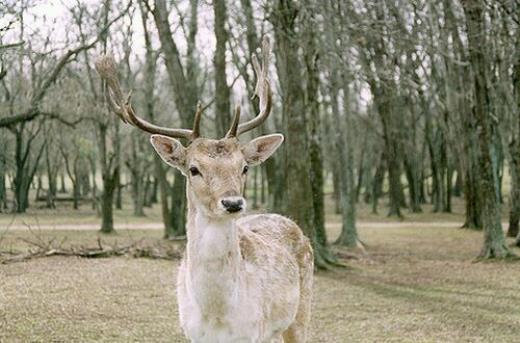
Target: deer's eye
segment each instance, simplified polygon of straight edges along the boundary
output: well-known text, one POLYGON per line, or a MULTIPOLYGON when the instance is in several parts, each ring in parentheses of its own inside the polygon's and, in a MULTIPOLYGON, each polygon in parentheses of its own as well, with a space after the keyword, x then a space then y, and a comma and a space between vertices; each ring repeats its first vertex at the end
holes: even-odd
POLYGON ((194 167, 190 167, 189 170, 192 176, 195 176, 200 175, 200 170, 199 172, 198 168, 194 167))
POLYGON ((243 172, 241 173, 246 174, 247 174, 247 173, 249 169, 250 168, 246 165, 245 167, 244 165, 243 172))

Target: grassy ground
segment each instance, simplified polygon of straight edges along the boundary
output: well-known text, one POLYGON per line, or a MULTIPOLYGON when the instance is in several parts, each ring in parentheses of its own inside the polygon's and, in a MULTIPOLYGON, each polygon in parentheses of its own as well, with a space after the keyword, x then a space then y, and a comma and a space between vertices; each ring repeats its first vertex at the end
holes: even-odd
MULTIPOLYGON (((482 243, 482 233, 460 229, 451 225, 422 224, 415 227, 398 223, 360 225, 360 236, 368 244, 367 255, 345 261, 349 268, 332 272, 318 272, 315 277, 314 309, 310 342, 517 342, 520 323, 520 269, 518 263, 499 262, 491 263, 473 263, 482 243)), ((0 266, 0 342, 185 342, 178 325, 174 283, 178 261, 123 258, 85 259, 70 257, 49 257, 26 262, 0 266)), ((7 232, 1 244, 3 249, 24 249, 26 243, 22 239, 66 239, 65 245, 94 245, 99 234, 95 231, 37 230, 7 232)), ((108 243, 122 243, 145 237, 149 240, 160 240, 161 230, 130 230, 102 239, 108 243)), ((334 239, 339 232, 338 217, 330 216, 328 223, 329 236, 334 239)))
MULTIPOLYGON (((76 225, 99 225, 100 219, 92 207, 90 202, 85 202, 81 205, 79 210, 73 210, 70 202, 57 202, 57 209, 47 209, 43 208, 44 203, 35 203, 23 214, 0 214, 0 231, 10 226, 17 227, 28 225, 36 228, 40 225, 51 226, 70 226, 70 230, 77 229, 76 225)), ((452 213, 433 213, 431 204, 422 205, 423 213, 412 213, 403 209, 404 222, 421 222, 464 223, 464 204, 461 198, 454 197, 452 201, 452 213)), ((162 219, 160 206, 156 205, 151 208, 145 208, 145 217, 135 217, 133 213, 131 199, 124 197, 123 210, 114 210, 114 222, 119 226, 142 224, 160 223, 162 219)), ((362 222, 403 222, 395 217, 387 217, 387 198, 380 201, 377 215, 371 212, 371 205, 359 204, 357 211, 357 219, 362 222)), ((340 221, 340 216, 332 214, 334 206, 332 198, 329 194, 326 198, 329 220, 340 221)), ((505 205, 502 208, 502 220, 507 223, 509 206, 505 205)), ((262 209, 259 211, 277 212, 271 209, 262 209)), ((509 200, 505 198, 506 204, 509 200)))

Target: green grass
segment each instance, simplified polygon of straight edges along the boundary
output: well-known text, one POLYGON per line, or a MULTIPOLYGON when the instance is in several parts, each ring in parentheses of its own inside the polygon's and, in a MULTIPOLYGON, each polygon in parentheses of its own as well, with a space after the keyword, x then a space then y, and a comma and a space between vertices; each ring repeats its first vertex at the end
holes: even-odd
MULTIPOLYGON (((473 263, 482 243, 482 233, 437 225, 433 222, 415 227, 406 227, 398 223, 367 225, 360 222, 360 236, 367 245, 367 254, 344 261, 350 268, 328 272, 318 272, 315 277, 314 306, 310 342, 517 342, 520 323, 520 264, 511 262, 473 263)), ((175 280, 178 261, 124 258, 86 259, 71 257, 49 257, 26 262, 0 266, 0 342, 185 342, 178 324, 175 291, 175 280)), ((22 239, 66 239, 64 244, 89 246, 95 244, 99 234, 95 231, 37 230, 33 231, 13 230, 5 235, 0 249, 27 249, 27 244, 22 239)), ((109 236, 102 236, 103 241, 113 244, 137 240, 144 237, 148 240, 161 240, 161 230, 128 230, 109 236)), ((333 240, 339 232, 338 217, 330 217, 328 223, 329 236, 333 240)), ((347 252, 335 247, 339 253, 347 252)))

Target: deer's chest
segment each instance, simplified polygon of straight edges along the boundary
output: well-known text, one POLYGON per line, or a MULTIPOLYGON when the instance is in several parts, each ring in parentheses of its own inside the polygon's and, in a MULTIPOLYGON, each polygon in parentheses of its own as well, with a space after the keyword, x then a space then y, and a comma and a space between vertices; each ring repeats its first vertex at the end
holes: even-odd
POLYGON ((184 282, 186 287, 179 288, 179 301, 181 316, 181 323, 187 335, 192 341, 201 342, 258 342, 261 335, 260 328, 261 314, 258 307, 258 303, 253 300, 245 289, 237 287, 237 283, 232 281, 231 273, 224 268, 219 271, 213 268, 197 270, 190 270, 189 275, 185 275, 184 280, 179 280, 179 283, 184 282))
POLYGON ((185 266, 190 268, 183 268, 179 271, 178 296, 181 323, 187 335, 192 341, 201 342, 255 342, 259 341, 260 332, 261 310, 258 305, 259 296, 254 294, 254 288, 249 287, 243 268, 235 227, 222 227, 215 225, 205 225, 203 230, 198 230, 190 243, 185 266))

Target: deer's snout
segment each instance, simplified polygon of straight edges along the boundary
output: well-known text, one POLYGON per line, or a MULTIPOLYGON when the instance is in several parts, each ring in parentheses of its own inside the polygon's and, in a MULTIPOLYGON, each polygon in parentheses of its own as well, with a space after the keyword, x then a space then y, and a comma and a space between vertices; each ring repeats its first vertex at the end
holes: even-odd
POLYGON ((221 203, 223 207, 226 211, 230 213, 234 213, 242 211, 245 207, 245 199, 242 197, 226 197, 221 199, 221 203))

